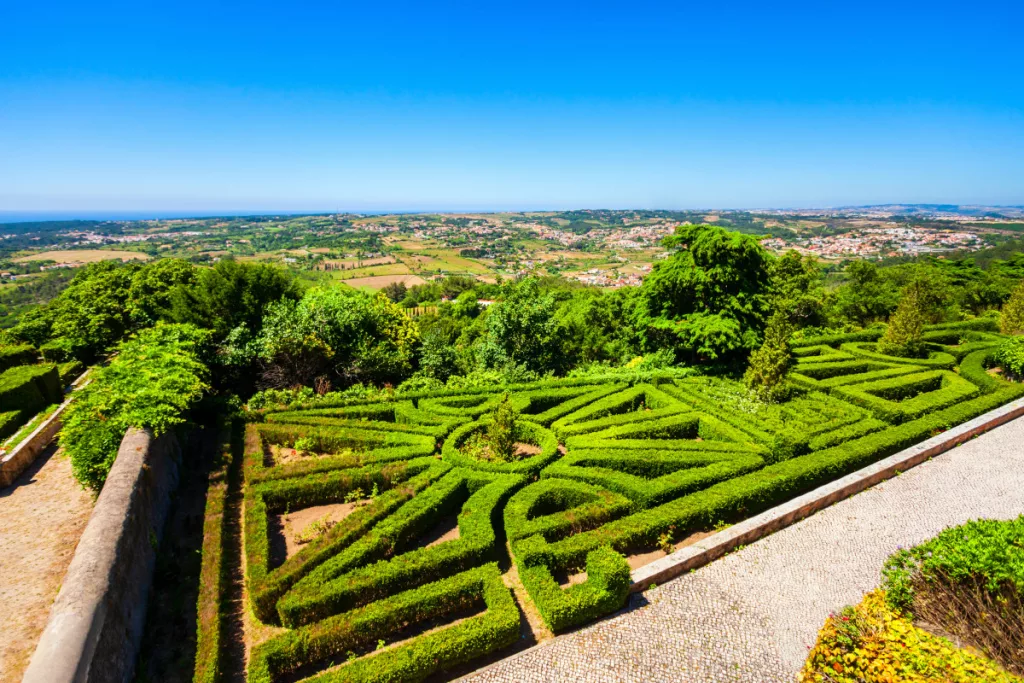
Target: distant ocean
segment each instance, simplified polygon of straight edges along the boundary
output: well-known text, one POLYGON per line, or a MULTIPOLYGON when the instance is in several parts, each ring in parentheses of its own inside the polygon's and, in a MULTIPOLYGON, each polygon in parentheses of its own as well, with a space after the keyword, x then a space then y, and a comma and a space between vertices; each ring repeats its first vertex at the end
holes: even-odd
POLYGON ((291 210, 282 212, 245 210, 199 211, 93 211, 89 210, 79 211, 8 211, 0 210, 0 223, 82 220, 139 220, 163 218, 196 218, 230 216, 279 215, 307 215, 334 212, 316 211, 308 211, 304 212, 291 210))

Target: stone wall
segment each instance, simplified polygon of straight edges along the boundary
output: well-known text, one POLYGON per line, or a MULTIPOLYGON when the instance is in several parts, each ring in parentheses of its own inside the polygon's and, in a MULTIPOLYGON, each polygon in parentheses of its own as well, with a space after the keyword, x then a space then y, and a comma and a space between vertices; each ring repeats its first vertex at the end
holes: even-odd
POLYGON ((96 504, 51 611, 50 618, 23 679, 24 683, 114 683, 131 681, 142 634, 149 589, 152 581, 157 549, 172 494, 177 485, 180 445, 172 432, 155 439, 147 430, 130 429, 123 439, 117 457, 96 504))

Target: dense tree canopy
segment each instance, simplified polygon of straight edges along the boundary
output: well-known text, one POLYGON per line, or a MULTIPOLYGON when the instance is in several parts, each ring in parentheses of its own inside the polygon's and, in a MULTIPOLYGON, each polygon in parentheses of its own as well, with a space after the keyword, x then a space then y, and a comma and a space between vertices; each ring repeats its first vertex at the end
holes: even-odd
POLYGON ((688 225, 677 228, 675 234, 665 240, 665 245, 677 251, 667 259, 655 265, 641 287, 642 306, 638 308, 637 324, 646 350, 669 348, 682 360, 695 361, 724 359, 746 353, 759 345, 768 303, 771 257, 756 238, 709 225, 688 225))
POLYGON ((264 384, 273 387, 312 385, 317 379, 345 386, 357 381, 396 382, 411 373, 419 334, 415 325, 405 313, 383 294, 371 294, 346 288, 335 287, 330 289, 315 288, 308 291, 300 300, 282 299, 269 305, 260 333, 253 342, 256 355, 263 368, 264 384))

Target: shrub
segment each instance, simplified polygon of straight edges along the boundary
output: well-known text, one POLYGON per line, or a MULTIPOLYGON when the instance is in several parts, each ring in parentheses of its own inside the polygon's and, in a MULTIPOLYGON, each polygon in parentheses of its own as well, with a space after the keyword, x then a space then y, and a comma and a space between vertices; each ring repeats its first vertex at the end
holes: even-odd
POLYGON ((496 407, 487 428, 487 445, 493 457, 501 462, 510 462, 515 456, 519 439, 518 412, 510 402, 507 392, 496 407))
POLYGON ((930 683, 937 681, 948 683, 1016 683, 1015 678, 1004 672, 987 660, 957 648, 947 640, 919 629, 888 606, 883 592, 875 591, 868 594, 858 606, 845 608, 840 614, 829 616, 798 678, 801 683, 930 683))
POLYGON ((35 348, 27 344, 11 345, 0 346, 0 371, 17 366, 35 364, 38 358, 39 353, 35 348))
POLYGON ((1015 673, 1024 675, 1024 516, 1009 521, 979 520, 945 530, 933 539, 912 548, 898 551, 886 561, 883 571, 887 600, 891 607, 914 615, 973 645, 1015 673))
POLYGON ((995 361, 1007 377, 1017 380, 1024 378, 1024 336, 1008 339, 997 347, 994 356, 995 361))
POLYGON ((630 581, 630 567, 624 556, 607 547, 600 547, 588 553, 586 557, 587 580, 563 590, 546 567, 539 565, 519 565, 520 577, 544 622, 553 631, 562 631, 606 615, 623 607, 628 596, 630 581))
POLYGON ((6 411, 17 410, 28 417, 53 403, 58 403, 62 400, 63 392, 56 366, 49 364, 12 367, 0 374, 0 410, 6 411))
POLYGON ((207 369, 200 360, 209 334, 190 325, 160 324, 142 332, 119 345, 117 357, 106 367, 98 370, 92 382, 79 391, 64 415, 60 441, 70 458, 75 478, 85 486, 97 490, 101 488, 117 454, 121 440, 129 427, 149 428, 157 436, 186 421, 185 413, 201 396, 206 389, 207 369))

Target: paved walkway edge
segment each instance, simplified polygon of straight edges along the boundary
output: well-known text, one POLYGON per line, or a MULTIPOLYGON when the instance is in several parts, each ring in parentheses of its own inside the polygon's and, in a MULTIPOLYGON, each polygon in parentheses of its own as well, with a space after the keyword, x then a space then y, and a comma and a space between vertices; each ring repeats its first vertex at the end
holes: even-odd
MULTIPOLYGON (((814 513, 876 485, 1024 414, 1024 397, 988 412, 886 458, 728 528, 632 572, 630 592, 640 592, 657 583, 662 583, 705 565, 742 546, 789 526, 814 513)), ((459 677, 456 682, 467 681, 487 671, 557 642, 563 635, 525 649, 459 677)))

